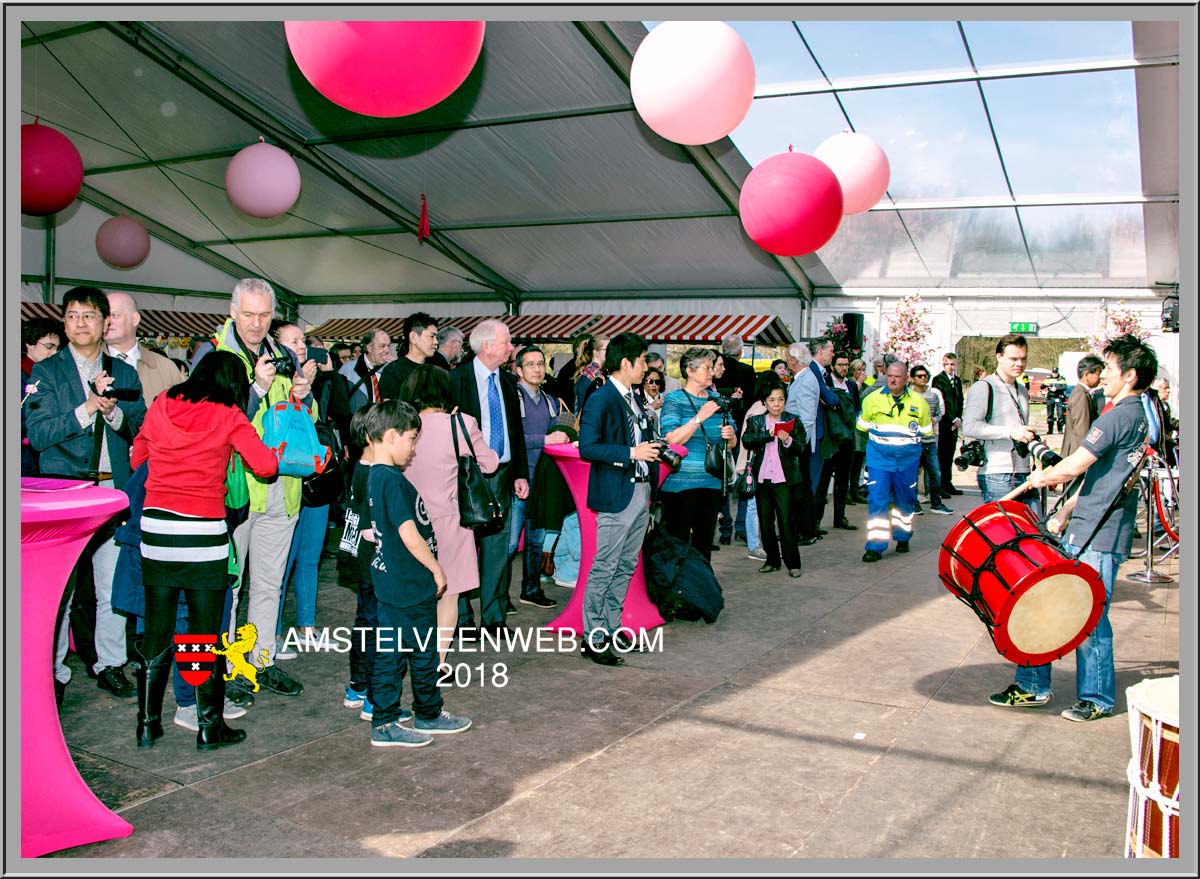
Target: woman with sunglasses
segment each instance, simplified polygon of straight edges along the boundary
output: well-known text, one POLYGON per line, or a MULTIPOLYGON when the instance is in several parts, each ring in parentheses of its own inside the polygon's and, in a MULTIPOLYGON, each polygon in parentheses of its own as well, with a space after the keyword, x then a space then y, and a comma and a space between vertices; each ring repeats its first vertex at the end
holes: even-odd
POLYGON ((659 412, 662 408, 665 388, 665 375, 659 370, 655 368, 648 368, 643 378, 642 387, 643 406, 652 423, 655 437, 659 435, 659 412))

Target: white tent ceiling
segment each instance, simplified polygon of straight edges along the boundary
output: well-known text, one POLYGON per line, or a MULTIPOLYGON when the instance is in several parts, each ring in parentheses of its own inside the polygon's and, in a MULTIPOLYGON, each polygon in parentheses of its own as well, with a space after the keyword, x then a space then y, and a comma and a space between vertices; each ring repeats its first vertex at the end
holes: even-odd
MULTIPOLYGON (((641 124, 628 93, 628 65, 646 29, 641 22, 489 21, 480 63, 455 95, 426 112, 402 119, 373 119, 340 109, 315 92, 291 61, 281 21, 26 22, 19 26, 22 44, 22 122, 37 117, 70 135, 83 156, 86 174, 82 200, 105 211, 140 215, 155 235, 212 266, 223 277, 256 274, 272 279, 291 305, 354 306, 475 300, 492 313, 538 300, 585 303, 624 297, 806 299, 854 287, 1143 287, 1178 280, 1178 24, 1124 22, 1131 36, 1098 64, 1067 47, 1067 58, 982 57, 990 44, 972 22, 956 28, 962 45, 930 43, 929 52, 966 53, 971 63, 924 59, 951 69, 934 76, 922 68, 837 72, 832 31, 791 22, 738 22, 759 67, 759 95, 743 127, 730 138, 704 147, 683 147, 664 141, 641 124), (875 211, 847 219, 829 246, 803 259, 775 258, 749 242, 735 213, 739 189, 768 134, 778 140, 787 130, 769 130, 770 118, 791 112, 788 123, 816 142, 850 123, 860 128, 888 107, 947 134, 942 153, 918 162, 902 137, 892 145, 893 191, 875 211), (1039 150, 1039 127, 1017 113, 1022 97, 1011 83, 1070 79, 1081 96, 1093 85, 1101 101, 1134 102, 1135 131, 1110 133, 1136 145, 1131 172, 1086 192, 1072 182, 1048 195, 1013 186, 1022 153, 1039 150), (223 190, 227 158, 261 136, 297 157, 304 186, 292 212, 274 220, 253 220, 232 208, 223 190), (765 81, 806 73, 772 71, 763 52, 789 28, 824 79, 815 84, 765 81), (421 194, 427 195, 433 237, 422 246, 414 235, 421 194), (1064 210, 1077 230, 1076 252, 1059 251, 1064 210), (941 107, 945 118, 929 122, 918 115, 941 107), (963 119, 945 116, 945 107, 962 105, 963 119)), ((853 22, 865 39, 912 23, 853 22)), ((1087 132, 1076 153, 1105 146, 1087 132)), ((44 270, 32 257, 22 268, 27 280, 44 270)), ((1046 145, 1043 164, 1063 154, 1046 145)))

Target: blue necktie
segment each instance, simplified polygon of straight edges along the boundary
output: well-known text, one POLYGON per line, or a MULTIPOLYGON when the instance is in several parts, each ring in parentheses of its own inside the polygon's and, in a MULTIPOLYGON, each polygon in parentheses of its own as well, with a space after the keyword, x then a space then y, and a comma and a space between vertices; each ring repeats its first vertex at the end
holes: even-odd
POLYGON ((499 392, 495 373, 490 373, 488 381, 489 440, 489 446, 495 451, 498 456, 503 457, 505 445, 505 441, 503 429, 503 416, 499 392))

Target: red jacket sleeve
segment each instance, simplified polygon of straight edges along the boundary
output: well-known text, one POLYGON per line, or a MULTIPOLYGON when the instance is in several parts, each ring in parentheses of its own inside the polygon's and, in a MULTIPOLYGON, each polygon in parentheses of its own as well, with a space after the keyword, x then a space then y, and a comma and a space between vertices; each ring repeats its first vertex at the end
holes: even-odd
MULTIPOLYGON (((136 470, 144 462, 148 459, 149 449, 149 439, 153 431, 153 422, 147 417, 134 437, 131 449, 131 457, 130 462, 131 472, 136 470)), ((151 407, 158 403, 156 399, 151 407)), ((165 396, 160 393, 160 397, 165 396)))
POLYGON ((265 445, 249 421, 241 411, 229 409, 230 415, 233 425, 230 435, 230 442, 243 459, 247 468, 260 477, 267 477, 276 475, 278 471, 278 460, 274 451, 265 445))

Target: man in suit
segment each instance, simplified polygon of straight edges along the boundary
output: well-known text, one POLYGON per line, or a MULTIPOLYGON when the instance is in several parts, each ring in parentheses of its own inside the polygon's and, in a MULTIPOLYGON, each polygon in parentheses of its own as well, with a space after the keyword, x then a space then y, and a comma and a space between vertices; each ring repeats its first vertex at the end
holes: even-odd
POLYGON ((596 551, 585 587, 582 654, 598 664, 613 666, 624 662, 612 647, 627 653, 633 640, 619 630, 624 600, 639 556, 649 517, 649 504, 658 484, 659 445, 652 442, 648 419, 633 388, 640 385, 646 369, 646 342, 634 333, 620 333, 609 342, 604 365, 610 379, 591 395, 581 415, 579 442, 580 458, 590 462, 587 505, 597 513, 596 551))
POLYGON ((460 329, 451 324, 437 331, 437 349, 427 362, 448 371, 457 366, 462 357, 464 334, 460 329))
POLYGON ((1105 363, 1096 355, 1085 355, 1077 365, 1077 381, 1067 402, 1062 445, 1059 453, 1065 458, 1069 456, 1077 449, 1098 415, 1103 404, 1103 396, 1096 393, 1105 363))
MULTIPOLYGON (((797 373, 789 389, 786 410, 799 417, 805 429, 810 448, 809 477, 815 494, 825 462, 820 453, 821 441, 824 434, 824 426, 820 406, 837 407, 838 399, 831 386, 832 380, 830 369, 834 353, 833 340, 822 337, 809 342, 809 350, 812 356, 807 368, 797 373)), ((816 498, 816 510, 824 510, 824 498, 816 498)), ((819 526, 821 521, 818 517, 815 521, 819 537, 825 533, 819 526)))
MULTIPOLYGON (((508 327, 499 320, 481 321, 472 331, 469 342, 475 356, 452 371, 450 375, 454 400, 460 411, 475 417, 488 444, 499 456, 500 464, 496 472, 486 478, 503 511, 504 521, 498 531, 481 536, 479 540, 480 594, 480 626, 499 635, 508 628, 504 621, 511 603, 508 596, 510 572, 508 562, 509 516, 513 495, 522 500, 528 498, 529 476, 516 379, 509 371, 499 368, 512 357, 514 349, 508 327)), ((459 602, 459 627, 464 638, 475 635, 470 601, 464 593, 459 602)))
POLYGON ((963 492, 953 486, 953 458, 955 457, 958 431, 961 426, 964 396, 961 378, 956 375, 957 355, 953 352, 946 352, 942 359, 943 371, 932 380, 933 387, 941 393, 945 410, 938 424, 938 435, 937 444, 941 481, 940 493, 944 495, 961 495, 963 492))
POLYGON ((104 338, 108 352, 114 358, 124 361, 136 369, 146 404, 148 408, 161 392, 184 380, 185 376, 177 364, 169 358, 140 344, 136 336, 136 330, 140 323, 140 314, 132 296, 124 292, 109 292, 107 296, 109 307, 109 323, 104 338))
MULTIPOLYGON (((129 448, 147 412, 136 370, 124 362, 108 357, 103 342, 109 315, 108 299, 95 287, 74 287, 63 296, 63 316, 68 345, 56 354, 34 365, 31 378, 37 383, 37 390, 27 402, 27 427, 30 443, 39 453, 42 473, 82 479, 95 479, 121 490, 131 475, 129 448), (125 392, 134 399, 120 401, 104 394, 111 389, 125 392)), ((113 536, 117 524, 115 519, 97 532, 83 552, 91 558, 96 598, 95 646, 97 658, 93 666, 99 688, 123 699, 134 695, 134 688, 121 671, 127 660, 125 631, 126 619, 111 608, 112 587, 119 550, 113 536)), ((67 643, 67 619, 60 625, 54 674, 60 692, 71 678, 65 662, 67 643)))
POLYGON ((350 408, 352 414, 369 402, 378 402, 383 397, 380 391, 380 372, 389 361, 391 339, 387 332, 376 327, 365 334, 361 343, 362 353, 340 368, 340 372, 346 379, 350 387, 350 408))

